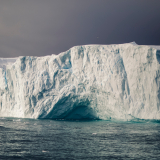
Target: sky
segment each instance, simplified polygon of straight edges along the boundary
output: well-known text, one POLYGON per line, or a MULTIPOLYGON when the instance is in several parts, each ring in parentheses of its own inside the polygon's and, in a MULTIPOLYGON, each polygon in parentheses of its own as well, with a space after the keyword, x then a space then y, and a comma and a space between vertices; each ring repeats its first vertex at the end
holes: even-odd
POLYGON ((131 42, 135 41, 138 45, 160 45, 160 0, 0 0, 0 56, 5 58, 9 57, 28 56, 42 56, 54 54, 58 54, 67 50, 76 45, 99 44, 118 44, 131 42))

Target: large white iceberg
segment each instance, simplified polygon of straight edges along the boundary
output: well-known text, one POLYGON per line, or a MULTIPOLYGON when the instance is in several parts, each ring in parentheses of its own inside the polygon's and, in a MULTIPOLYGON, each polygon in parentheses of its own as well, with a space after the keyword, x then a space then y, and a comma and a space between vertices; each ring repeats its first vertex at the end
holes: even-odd
POLYGON ((141 46, 134 43, 126 43, 128 44, 110 45, 92 45, 76 46, 58 55, 54 55, 42 57, 21 57, 14 59, 0 59, 0 117, 42 118, 65 119, 121 119, 125 120, 133 118, 148 119, 160 119, 160 48, 152 46, 141 46))

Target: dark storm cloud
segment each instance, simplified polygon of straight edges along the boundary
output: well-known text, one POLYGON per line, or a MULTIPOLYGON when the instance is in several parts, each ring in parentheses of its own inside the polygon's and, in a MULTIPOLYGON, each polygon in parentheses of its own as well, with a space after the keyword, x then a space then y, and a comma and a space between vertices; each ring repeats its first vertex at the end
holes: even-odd
POLYGON ((57 54, 66 50, 76 45, 93 44, 101 44, 124 43, 134 41, 139 44, 149 44, 160 45, 160 0, 44 0, 0 0, 0 57, 12 57, 28 55, 31 56, 42 56, 50 54, 57 54))

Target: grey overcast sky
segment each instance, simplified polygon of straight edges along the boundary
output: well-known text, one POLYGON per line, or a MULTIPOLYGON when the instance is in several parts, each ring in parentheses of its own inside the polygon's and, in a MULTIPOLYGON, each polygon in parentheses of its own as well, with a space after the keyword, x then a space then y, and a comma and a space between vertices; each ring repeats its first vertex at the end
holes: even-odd
POLYGON ((0 57, 34 56, 41 56, 53 54, 58 54, 76 45, 97 44, 114 44, 125 43, 134 41, 138 44, 147 45, 160 45, 160 0, 0 0, 0 57))

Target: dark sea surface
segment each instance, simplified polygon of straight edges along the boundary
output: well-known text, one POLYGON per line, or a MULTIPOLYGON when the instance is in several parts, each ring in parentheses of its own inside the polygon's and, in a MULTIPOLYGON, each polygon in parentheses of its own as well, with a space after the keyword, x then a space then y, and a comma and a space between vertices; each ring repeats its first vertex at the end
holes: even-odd
POLYGON ((160 121, 152 121, 138 120, 130 122, 106 121, 67 121, 45 120, 18 119, 10 118, 0 118, 0 160, 4 159, 7 160, 20 159, 33 160, 31 159, 43 160, 47 159, 48 160, 76 160, 81 159, 90 160, 123 159, 158 160, 160 159, 160 121))

